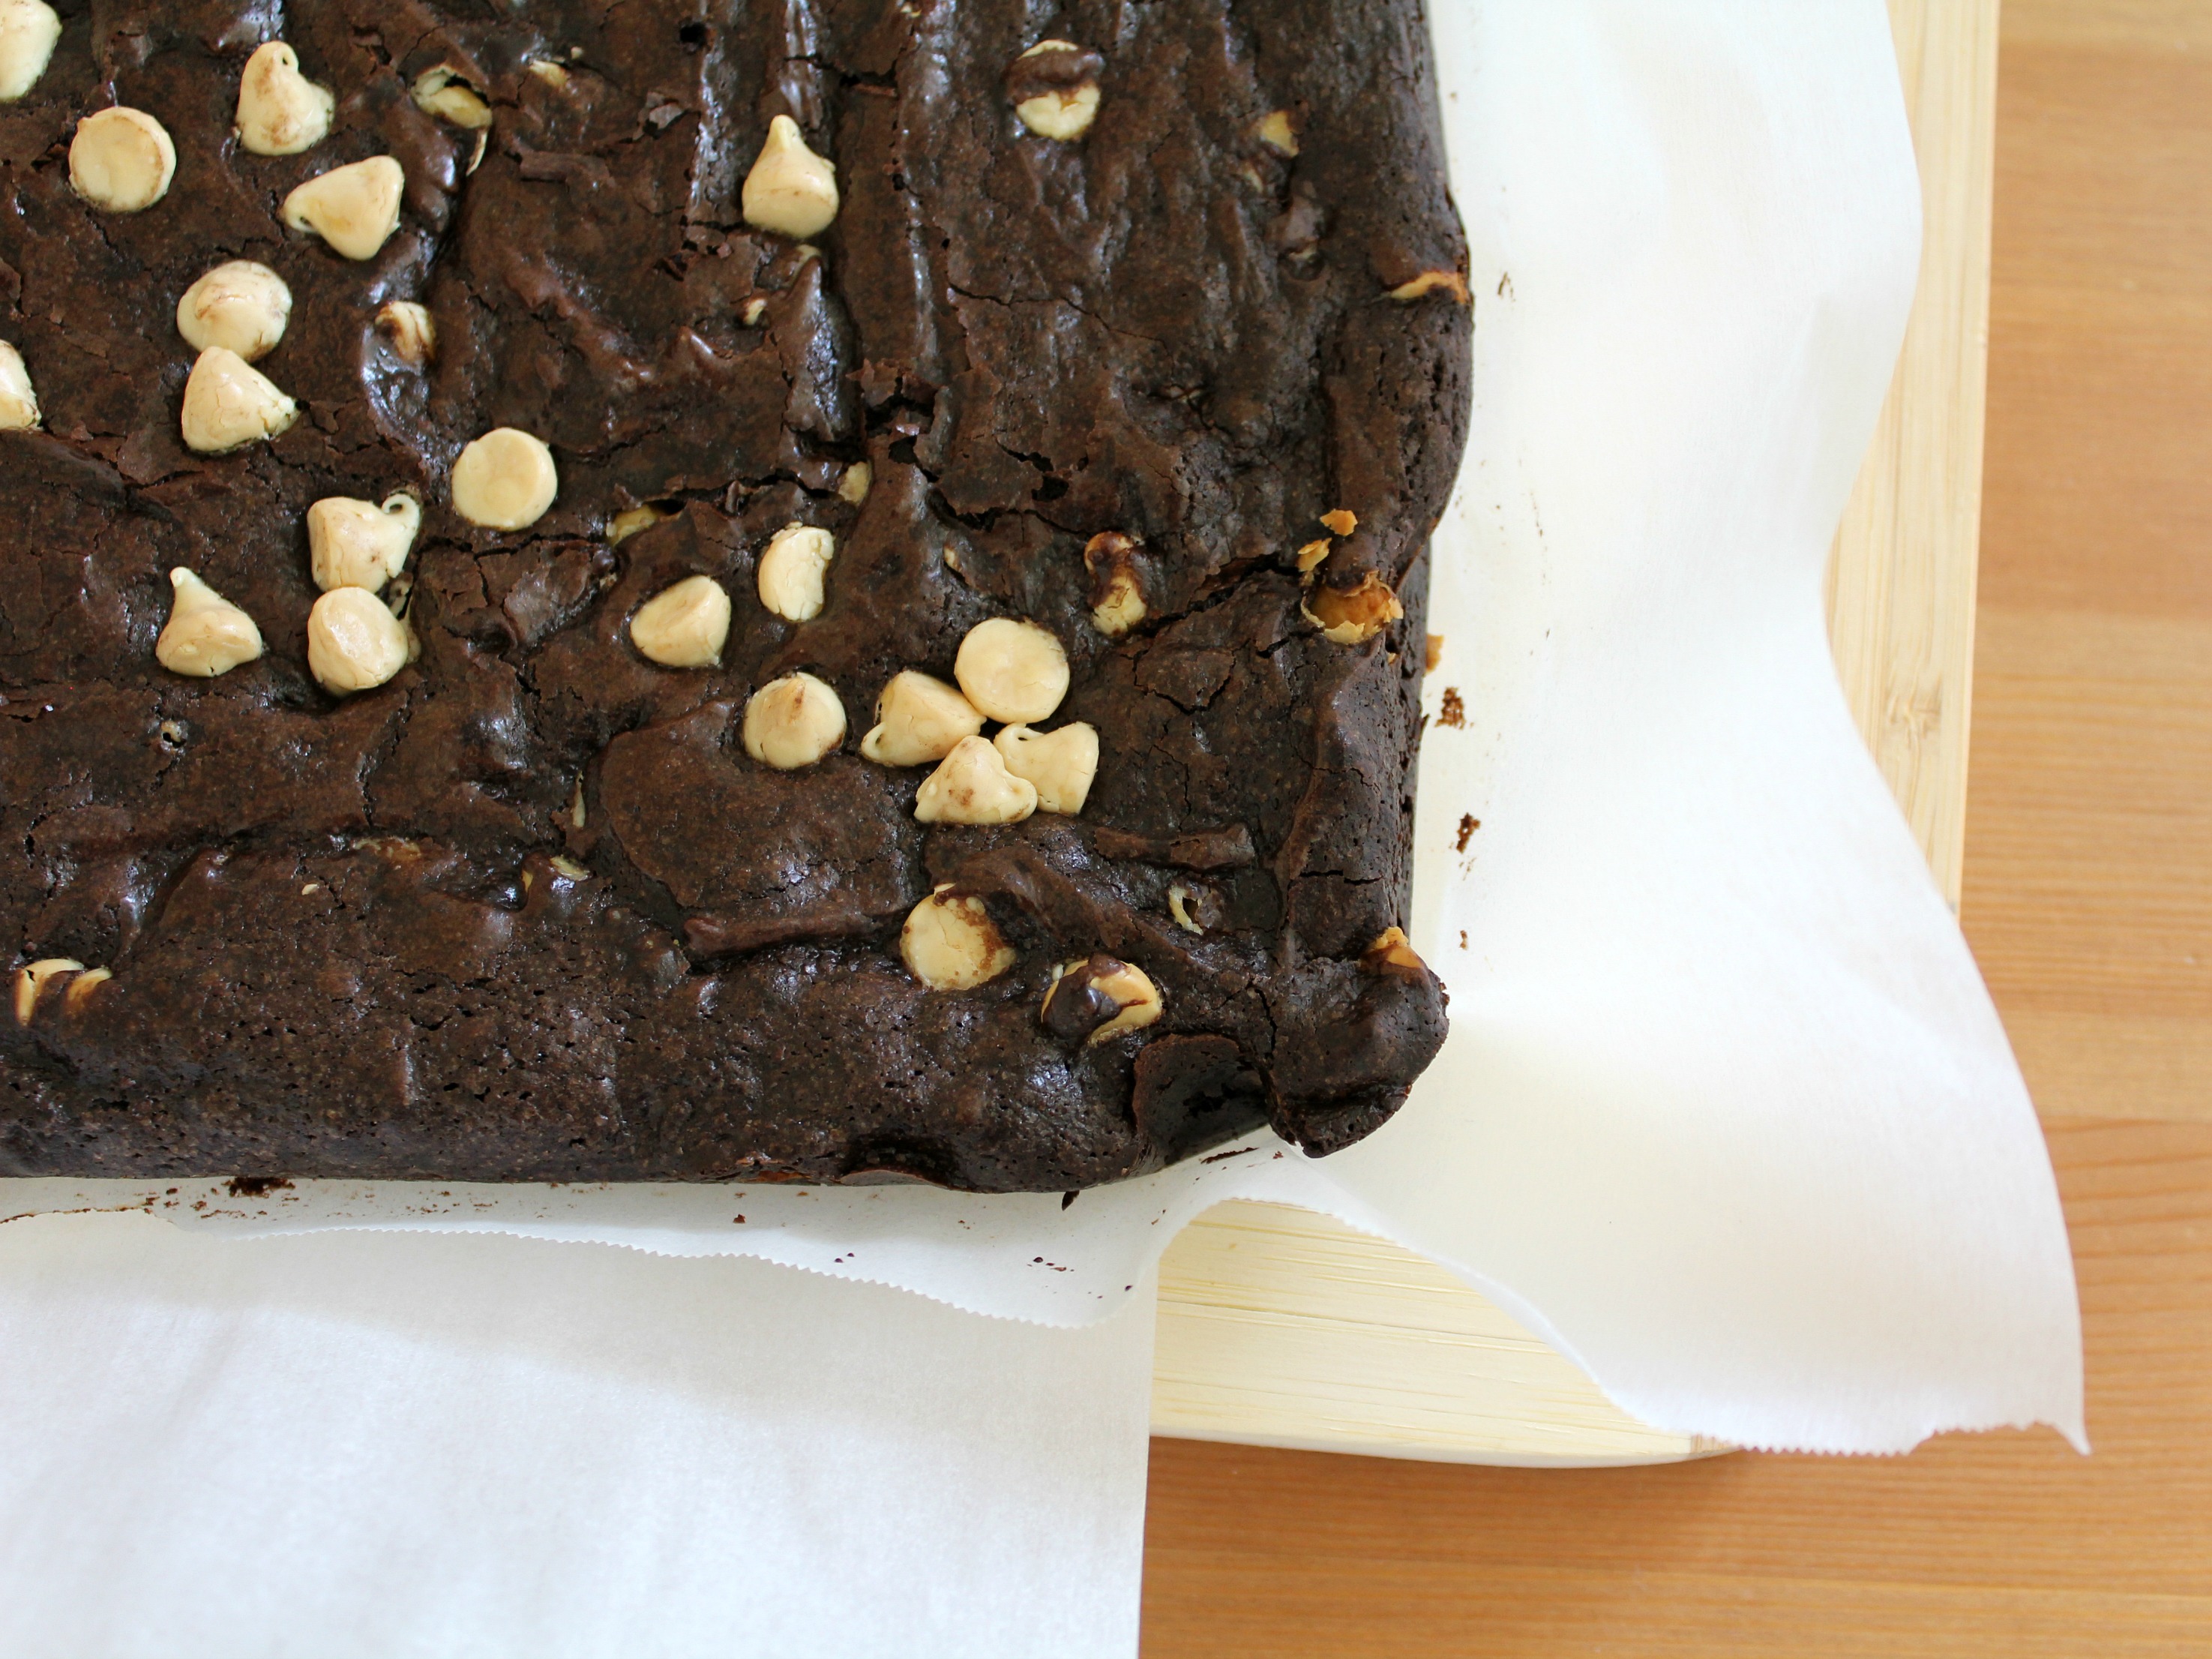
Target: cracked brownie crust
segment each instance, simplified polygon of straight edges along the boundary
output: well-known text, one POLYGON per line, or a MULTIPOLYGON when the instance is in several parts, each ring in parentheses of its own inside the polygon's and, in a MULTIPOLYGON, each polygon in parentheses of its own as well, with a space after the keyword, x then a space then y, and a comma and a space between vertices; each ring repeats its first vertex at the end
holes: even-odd
POLYGON ((229 3, 63 3, 50 63, 0 117, 0 336, 20 351, 41 425, 0 433, 0 830, 18 854, 0 886, 0 928, 19 958, 0 1096, 0 1170, 16 1174, 840 1181, 911 1177, 981 1190, 1067 1189, 1144 1172, 1262 1123, 1320 1152, 1382 1123, 1443 1040, 1443 990, 1404 945, 1427 541, 1458 464, 1468 400, 1464 244, 1446 191, 1425 33, 1415 0, 1075 0, 1050 13, 1014 0, 229 3), (983 721, 972 763, 1048 808, 988 823, 916 817, 930 764, 884 765, 860 752, 880 693, 905 670, 968 686, 962 641, 992 617, 1040 623, 1066 657, 1067 690, 1038 730, 1094 727, 1097 760, 1079 810, 1007 775, 983 721), (267 265, 290 293, 281 341, 252 365, 298 412, 273 438, 218 455, 187 446, 179 295, 226 260, 267 265), (419 501, 421 524, 383 600, 405 626, 382 684, 333 696, 305 522, 319 500, 419 501), (71 187, 71 134, 110 104, 149 113, 174 145, 174 182, 143 211, 106 211, 71 187), (558 471, 552 505, 520 531, 483 528, 455 511, 454 464, 466 444, 501 427, 541 439, 558 471), (294 154, 252 154, 234 132, 247 58, 279 38, 332 100, 325 136, 294 154), (285 222, 295 186, 380 155, 404 171, 397 224, 364 258, 285 222), (747 181, 779 116, 835 171, 835 217, 802 240, 746 222, 747 181), (748 699, 790 675, 814 676, 847 716, 833 748, 787 770, 754 759, 748 699), (178 568, 252 620, 262 652, 209 678, 163 666, 178 568), (691 612, 632 629, 645 602, 696 576, 726 594, 726 635, 698 667, 691 612), (792 523, 831 532, 816 613, 762 562, 792 523), (939 989, 933 949, 989 977, 939 989))

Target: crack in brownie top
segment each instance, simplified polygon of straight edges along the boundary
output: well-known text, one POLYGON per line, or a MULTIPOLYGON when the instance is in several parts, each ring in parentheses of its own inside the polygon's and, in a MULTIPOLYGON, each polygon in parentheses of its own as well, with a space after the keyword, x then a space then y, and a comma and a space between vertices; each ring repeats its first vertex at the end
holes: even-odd
POLYGON ((476 4, 0 3, 0 828, 20 851, 0 894, 17 969, 0 1108, 0 1170, 19 1174, 835 1181, 904 1176, 981 1190, 1067 1190, 1151 1170, 1264 1122, 1315 1152, 1381 1124, 1443 1041, 1443 988, 1404 942, 1427 551, 1466 434, 1471 311, 1414 0, 809 0, 476 4))

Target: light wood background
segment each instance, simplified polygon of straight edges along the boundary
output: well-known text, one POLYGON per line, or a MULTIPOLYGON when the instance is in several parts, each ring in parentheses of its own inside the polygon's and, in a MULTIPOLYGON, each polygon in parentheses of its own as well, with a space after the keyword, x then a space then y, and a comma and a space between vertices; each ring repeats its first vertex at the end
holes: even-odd
POLYGON ((1893 385, 1835 541, 1826 591, 1831 647, 1856 720, 1954 910, 1960 902, 1971 723, 1978 541, 1984 435, 1984 374, 1990 305, 1993 120, 1998 52, 1999 0, 1888 0, 1893 31, 1922 185, 1923 237, 1918 288, 1893 385))
POLYGON ((1147 1655, 2212 1655, 2212 4, 2204 0, 2007 0, 2002 33, 1987 450, 1962 916, 2045 1116, 2075 1239, 2087 1324, 2094 1458, 2078 1459, 2048 1433, 1949 1437, 1901 1461, 1735 1455, 1674 1467, 1560 1473, 1481 1468, 1156 1440, 1147 1540, 1147 1655))

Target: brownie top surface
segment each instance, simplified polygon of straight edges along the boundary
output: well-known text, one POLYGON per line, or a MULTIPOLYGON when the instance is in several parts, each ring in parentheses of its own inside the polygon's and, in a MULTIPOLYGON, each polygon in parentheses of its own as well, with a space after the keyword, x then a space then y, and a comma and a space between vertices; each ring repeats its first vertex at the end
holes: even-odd
MULTIPOLYGON (((1151 1170, 1263 1122, 1317 1152, 1372 1131, 1442 1042, 1442 987, 1387 930, 1405 922, 1428 538, 1457 469, 1469 401, 1465 246, 1445 187, 1425 24, 1412 0, 1204 0, 1038 7, 985 0, 435 6, 334 3, 61 5, 50 61, 0 118, 0 337, 16 349, 39 423, 0 433, 0 825, 22 853, 0 880, 0 921, 19 960, 0 1100, 0 1170, 28 1174, 936 1182, 980 1189, 1068 1189, 1151 1170), (235 369, 179 332, 187 290, 228 261, 265 266, 289 296, 276 343, 235 369), (151 118, 174 153, 166 191, 137 211, 104 203, 87 119, 113 105, 151 118), (270 73, 280 111, 317 111, 262 48, 280 39, 328 130, 295 153, 258 154, 240 130, 241 81, 270 73), (259 653, 195 671, 178 569, 251 620, 259 653), (404 556, 334 586, 349 534, 404 556), (392 522, 314 520, 332 501, 392 522), (217 449, 242 418, 275 434, 217 449)), ((226 608, 193 641, 241 638, 226 608)))

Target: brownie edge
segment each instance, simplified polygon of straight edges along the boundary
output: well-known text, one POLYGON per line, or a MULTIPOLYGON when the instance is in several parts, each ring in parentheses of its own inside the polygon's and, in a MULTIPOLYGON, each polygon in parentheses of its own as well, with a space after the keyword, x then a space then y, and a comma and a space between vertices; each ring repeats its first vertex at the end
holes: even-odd
POLYGON ((1429 553, 1467 435, 1472 317, 1464 241, 1447 191, 1425 24, 1413 0, 1074 0, 1046 15, 1017 0, 643 0, 638 4, 61 3, 51 60, 0 117, 0 330, 35 398, 0 436, 0 827, 22 851, 0 881, 0 923, 17 955, 11 1018, 0 1018, 0 1172, 20 1175, 825 1182, 912 1178, 973 1190, 1068 1190, 1152 1170, 1264 1125, 1323 1154, 1386 1121, 1444 1038, 1443 988, 1405 944, 1429 553), (179 331, 192 285, 232 260, 266 267, 289 298, 254 374, 272 399, 245 442, 209 437, 208 365, 179 331), (127 212, 88 183, 82 123, 113 104, 155 122, 175 153, 166 191, 127 212), (279 29, 304 84, 328 90, 327 131, 276 155, 240 91, 279 29), (393 575, 339 576, 308 510, 337 500, 412 526, 393 575), (178 653, 179 569, 250 619, 258 654, 178 653), (965 745, 921 722, 914 764, 872 714, 897 675, 939 681, 965 745), (398 183, 393 216, 361 233, 294 192, 339 170, 398 183), (391 638, 339 663, 328 617, 348 605, 391 638), (482 438, 504 430, 530 489, 489 490, 482 438))

